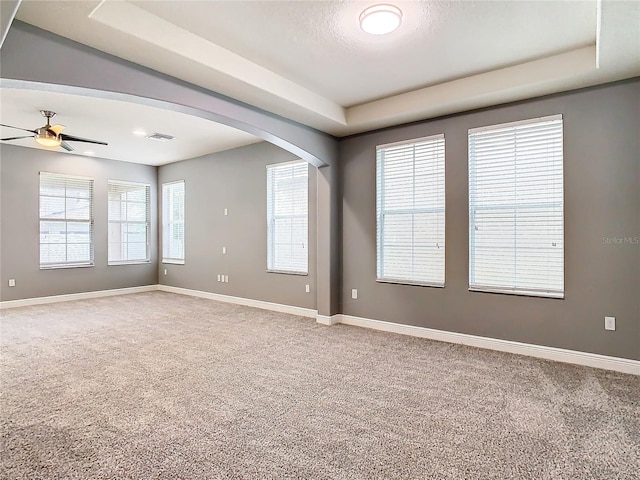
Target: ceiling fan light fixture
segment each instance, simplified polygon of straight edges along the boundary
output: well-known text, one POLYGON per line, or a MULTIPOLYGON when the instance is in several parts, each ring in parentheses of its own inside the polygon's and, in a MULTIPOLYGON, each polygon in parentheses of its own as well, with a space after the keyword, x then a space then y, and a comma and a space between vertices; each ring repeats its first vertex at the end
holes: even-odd
POLYGON ((388 4, 380 4, 366 8, 360 15, 359 19, 361 29, 365 32, 374 35, 383 35, 388 34, 396 30, 401 25, 402 14, 401 10, 396 6, 388 4))
POLYGON ((37 143, 46 147, 57 147, 61 145, 61 140, 59 137, 52 135, 48 133, 41 134, 40 132, 35 135, 35 139, 37 143))

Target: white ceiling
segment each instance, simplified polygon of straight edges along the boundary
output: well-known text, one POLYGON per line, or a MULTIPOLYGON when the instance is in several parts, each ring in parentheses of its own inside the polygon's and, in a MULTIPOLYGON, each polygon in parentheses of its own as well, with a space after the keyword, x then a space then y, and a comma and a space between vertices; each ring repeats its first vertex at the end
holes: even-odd
MULTIPOLYGON (((16 18, 95 48, 339 136, 401 123, 628 78, 640 75, 640 1, 392 1, 404 11, 401 28, 387 36, 370 36, 358 29, 359 12, 377 1, 74 1, 22 1, 16 18)), ((162 124, 168 129, 170 112, 162 124)), ((3 123, 18 122, 3 116, 3 123)), ((84 133, 68 129, 81 137, 84 133)))
MULTIPOLYGON (((47 120, 40 114, 40 110, 45 109, 57 112, 51 123, 65 125, 64 133, 79 137, 107 142, 108 146, 76 142, 67 142, 76 150, 71 154, 84 155, 88 150, 98 157, 151 165, 161 165, 258 142, 258 138, 233 128, 193 116, 143 105, 119 101, 50 92, 2 88, 0 92, 0 123, 32 130, 45 125, 47 120), (142 129, 149 134, 162 133, 174 136, 174 140, 161 142, 134 135, 135 129, 142 129)), ((13 145, 43 149, 32 137, 8 142, 13 145)), ((16 129, 0 127, 1 138, 11 137, 30 134, 16 129)), ((63 151, 60 147, 52 150, 63 151)))

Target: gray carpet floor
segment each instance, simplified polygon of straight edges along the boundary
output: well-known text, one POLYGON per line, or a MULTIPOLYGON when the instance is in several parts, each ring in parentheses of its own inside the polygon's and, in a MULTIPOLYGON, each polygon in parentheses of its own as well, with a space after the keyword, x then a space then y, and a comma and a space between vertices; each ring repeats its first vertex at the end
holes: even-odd
POLYGON ((1 314, 1 387, 2 479, 537 479, 638 479, 640 470, 640 377, 344 326, 324 327, 310 319, 161 292, 138 294, 4 310, 1 314))

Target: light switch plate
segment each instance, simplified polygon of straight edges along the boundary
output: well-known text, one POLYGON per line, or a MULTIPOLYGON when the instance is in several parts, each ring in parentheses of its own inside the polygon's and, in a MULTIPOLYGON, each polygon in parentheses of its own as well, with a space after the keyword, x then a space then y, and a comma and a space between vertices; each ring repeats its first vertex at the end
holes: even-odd
POLYGON ((605 329, 608 330, 614 331, 616 329, 615 324, 615 317, 607 317, 609 316, 605 317, 605 329))

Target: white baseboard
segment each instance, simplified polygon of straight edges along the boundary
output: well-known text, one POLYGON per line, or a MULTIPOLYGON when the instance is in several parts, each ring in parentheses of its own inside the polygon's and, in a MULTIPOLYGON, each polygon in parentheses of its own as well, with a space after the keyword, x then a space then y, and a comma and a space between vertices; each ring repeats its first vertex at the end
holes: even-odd
POLYGON ((640 376, 640 361, 552 347, 523 343, 427 328, 400 324, 346 315, 339 315, 339 323, 406 335, 494 350, 562 362, 621 372, 640 376))
POLYGON ((159 290, 157 285, 148 285, 144 286, 86 292, 51 296, 5 301, 0 302, 0 309, 14 308, 19 307, 45 304, 95 298, 146 292, 159 290))
POLYGON ((287 305, 182 288, 165 285, 148 285, 144 286, 61 295, 5 301, 0 301, 0 309, 10 308, 112 296, 153 291, 161 291, 192 296, 252 307, 311 318, 315 318, 318 323, 326 325, 344 324, 411 336, 511 353, 614 371, 636 375, 640 375, 640 361, 545 346, 517 342, 401 324, 341 314, 331 316, 319 315, 316 310, 287 305))
POLYGON ((157 289, 161 291, 192 296, 241 305, 295 315, 311 318, 316 318, 317 312, 316 310, 301 307, 286 305, 263 301, 219 294, 164 285, 157 285, 157 289))
POLYGON ((327 326, 331 326, 340 323, 341 319, 341 315, 337 314, 332 316, 327 316, 318 314, 317 313, 316 318, 317 323, 319 323, 327 326))

